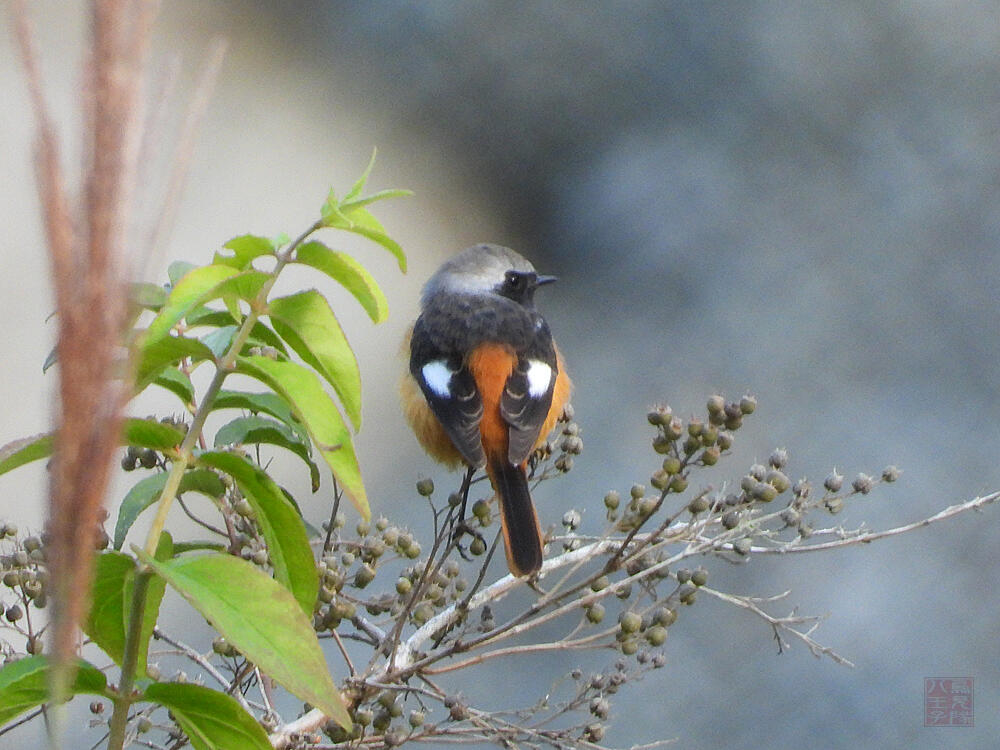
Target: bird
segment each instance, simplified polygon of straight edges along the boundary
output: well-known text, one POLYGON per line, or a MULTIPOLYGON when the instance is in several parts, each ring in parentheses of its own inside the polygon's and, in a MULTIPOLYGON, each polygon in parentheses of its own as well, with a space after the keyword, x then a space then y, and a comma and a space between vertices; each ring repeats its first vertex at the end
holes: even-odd
POLYGON ((477 244, 446 260, 423 286, 419 315, 403 342, 409 354, 409 367, 400 384, 404 416, 427 454, 450 468, 467 467, 471 471, 484 467, 499 501, 500 517, 509 571, 516 577, 532 576, 542 567, 544 538, 527 482, 527 463, 534 450, 544 443, 569 401, 572 384, 547 322, 535 306, 535 290, 556 281, 556 277, 538 274, 532 264, 516 251, 494 244, 477 244))

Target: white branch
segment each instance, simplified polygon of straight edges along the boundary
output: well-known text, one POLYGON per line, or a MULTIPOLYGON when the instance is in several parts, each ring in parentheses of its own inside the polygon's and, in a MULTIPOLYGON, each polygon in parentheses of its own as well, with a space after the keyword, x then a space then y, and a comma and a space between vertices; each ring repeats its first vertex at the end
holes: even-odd
MULTIPOLYGON (((369 678, 377 682, 383 677, 417 662, 420 647, 436 633, 457 623, 462 616, 503 598, 521 583, 519 579, 507 575, 477 592, 469 601, 464 614, 455 603, 441 611, 401 642, 392 661, 369 678)), ((1000 490, 947 508, 923 520, 879 532, 859 533, 840 539, 810 545, 770 547, 753 546, 750 552, 758 554, 784 554, 821 551, 856 544, 864 544, 916 530, 971 510, 978 510, 1000 499, 1000 490)), ((755 613, 770 624, 779 638, 782 631, 800 640, 818 657, 826 655, 838 663, 854 667, 850 661, 810 637, 820 618, 799 616, 773 617, 758 606, 758 602, 776 600, 781 596, 764 599, 733 595, 703 587, 700 591, 755 613), (810 623, 814 625, 804 632, 796 630, 793 625, 810 623)), ((615 583, 600 592, 595 592, 505 631, 502 636, 509 637, 582 605, 591 599, 601 598, 632 582, 646 577, 679 559, 703 552, 715 543, 709 538, 688 539, 689 544, 682 552, 615 583)), ((622 542, 622 538, 605 538, 545 560, 540 573, 541 578, 554 571, 574 565, 603 554, 616 552, 622 542)), ((318 731, 327 718, 315 709, 280 728, 270 735, 270 741, 276 750, 288 748, 293 737, 318 731)), ((662 539, 683 536, 685 532, 698 534, 706 521, 689 523, 676 523, 660 535, 662 539)), ((632 541, 633 545, 647 541, 650 535, 636 534, 632 541)), ((548 597, 544 595, 536 605, 544 605, 548 597)), ((731 543, 715 549, 732 549, 731 543)))
MULTIPOLYGON (((751 549, 751 553, 762 554, 787 554, 820 551, 858 544, 867 544, 885 538, 907 533, 971 510, 979 510, 990 504, 1000 500, 1000 490, 959 504, 952 505, 925 519, 883 531, 852 534, 844 538, 821 543, 792 546, 764 547, 755 545, 751 549)), ((731 549, 732 545, 727 543, 724 548, 731 549)))

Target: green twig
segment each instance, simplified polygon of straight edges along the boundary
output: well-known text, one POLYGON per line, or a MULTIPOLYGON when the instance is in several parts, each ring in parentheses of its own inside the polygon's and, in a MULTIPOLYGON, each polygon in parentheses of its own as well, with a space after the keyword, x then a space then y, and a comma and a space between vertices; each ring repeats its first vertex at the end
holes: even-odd
POLYGON ((126 634, 126 639, 118 691, 113 699, 114 709, 109 725, 109 737, 107 747, 116 750, 124 747, 129 711, 133 699, 131 695, 134 683, 140 645, 143 616, 149 583, 153 573, 145 566, 141 566, 136 574, 133 588, 128 630, 126 634))

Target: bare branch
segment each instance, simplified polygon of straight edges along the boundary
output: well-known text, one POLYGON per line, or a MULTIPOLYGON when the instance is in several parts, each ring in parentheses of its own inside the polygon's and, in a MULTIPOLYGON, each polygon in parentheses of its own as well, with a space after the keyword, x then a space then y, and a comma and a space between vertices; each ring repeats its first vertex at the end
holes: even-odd
MULTIPOLYGON (((203 669, 217 682, 224 688, 228 690, 231 686, 231 681, 215 669, 209 660, 192 647, 175 638, 170 636, 158 627, 154 627, 153 635, 156 639, 161 640, 175 647, 180 653, 203 669)), ((241 691, 236 690, 231 692, 246 711, 251 712, 251 708, 241 691)))
POLYGON ((562 640, 542 643, 528 644, 497 649, 441 667, 424 669, 423 674, 434 675, 456 671, 494 659, 506 656, 548 652, 549 651, 590 650, 609 646, 608 637, 614 630, 610 630, 591 635, 583 638, 562 640))
POLYGON ((851 532, 840 529, 821 530, 813 533, 818 534, 839 533, 843 538, 826 542, 808 544, 786 545, 775 547, 753 546, 750 552, 757 554, 782 555, 796 553, 816 552, 872 542, 911 532, 969 511, 979 511, 1000 499, 1000 490, 957 504, 952 505, 927 518, 908 524, 877 532, 851 532))
POLYGON ((723 601, 724 601, 752 612, 766 621, 772 627, 780 650, 787 647, 781 639, 781 633, 785 633, 802 641, 817 658, 827 656, 840 665, 854 668, 853 663, 830 648, 820 644, 810 637, 822 618, 818 616, 803 616, 791 615, 784 617, 775 617, 769 614, 758 605, 759 601, 772 601, 786 596, 789 592, 763 600, 755 597, 731 595, 704 586, 700 590, 723 601), (792 626, 811 623, 812 627, 804 632, 792 626))
MULTIPOLYGON (((470 612, 502 600, 522 582, 508 574, 482 589, 463 602, 464 607, 454 604, 442 610, 401 642, 391 665, 387 663, 381 672, 375 672, 364 683, 371 685, 393 685, 394 675, 416 673, 422 676, 470 667, 492 658, 566 647, 565 641, 507 647, 476 655, 444 667, 431 668, 430 664, 442 658, 441 654, 416 660, 421 648, 439 631, 452 625, 470 612)), ((557 600, 556 590, 542 597, 524 621, 503 626, 455 649, 453 643, 443 651, 453 654, 520 634, 622 589, 688 557, 719 549, 718 541, 702 535, 706 528, 717 520, 705 518, 689 523, 676 522, 668 528, 649 534, 634 534, 630 542, 654 548, 667 542, 688 541, 684 550, 614 583, 600 592, 589 592, 547 611, 540 604, 557 600)), ((817 642, 812 635, 822 617, 791 614, 785 617, 775 617, 764 610, 761 605, 785 598, 789 592, 767 598, 733 595, 703 586, 698 590, 753 613, 771 625, 780 648, 788 647, 782 636, 800 641, 817 657, 827 657, 844 666, 854 667, 852 662, 832 649, 817 642)), ((862 533, 829 542, 783 548, 754 546, 753 553, 776 554, 825 550, 853 544, 863 544, 913 531, 971 510, 978 510, 1000 499, 1000 490, 947 508, 923 520, 879 532, 862 533)), ((578 569, 581 564, 621 552, 623 539, 606 537, 548 559, 543 564, 541 577, 563 568, 578 569)), ((276 730, 270 737, 274 748, 288 748, 293 737, 317 731, 327 721, 320 711, 313 710, 276 730)), ((594 636, 578 639, 580 647, 587 647, 594 636)), ((781 512, 774 512, 762 518, 778 517, 781 512)), ((569 581, 563 577, 557 589, 569 581)))

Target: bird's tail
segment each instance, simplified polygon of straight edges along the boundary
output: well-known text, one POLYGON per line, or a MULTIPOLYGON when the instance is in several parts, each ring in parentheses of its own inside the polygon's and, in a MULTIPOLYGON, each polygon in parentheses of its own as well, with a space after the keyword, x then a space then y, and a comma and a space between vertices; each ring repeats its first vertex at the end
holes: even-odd
POLYGON ((543 536, 537 515, 530 494, 524 467, 510 464, 504 456, 488 460, 488 473, 499 498, 502 529, 508 566, 512 574, 519 577, 531 575, 538 571, 542 564, 543 536))

